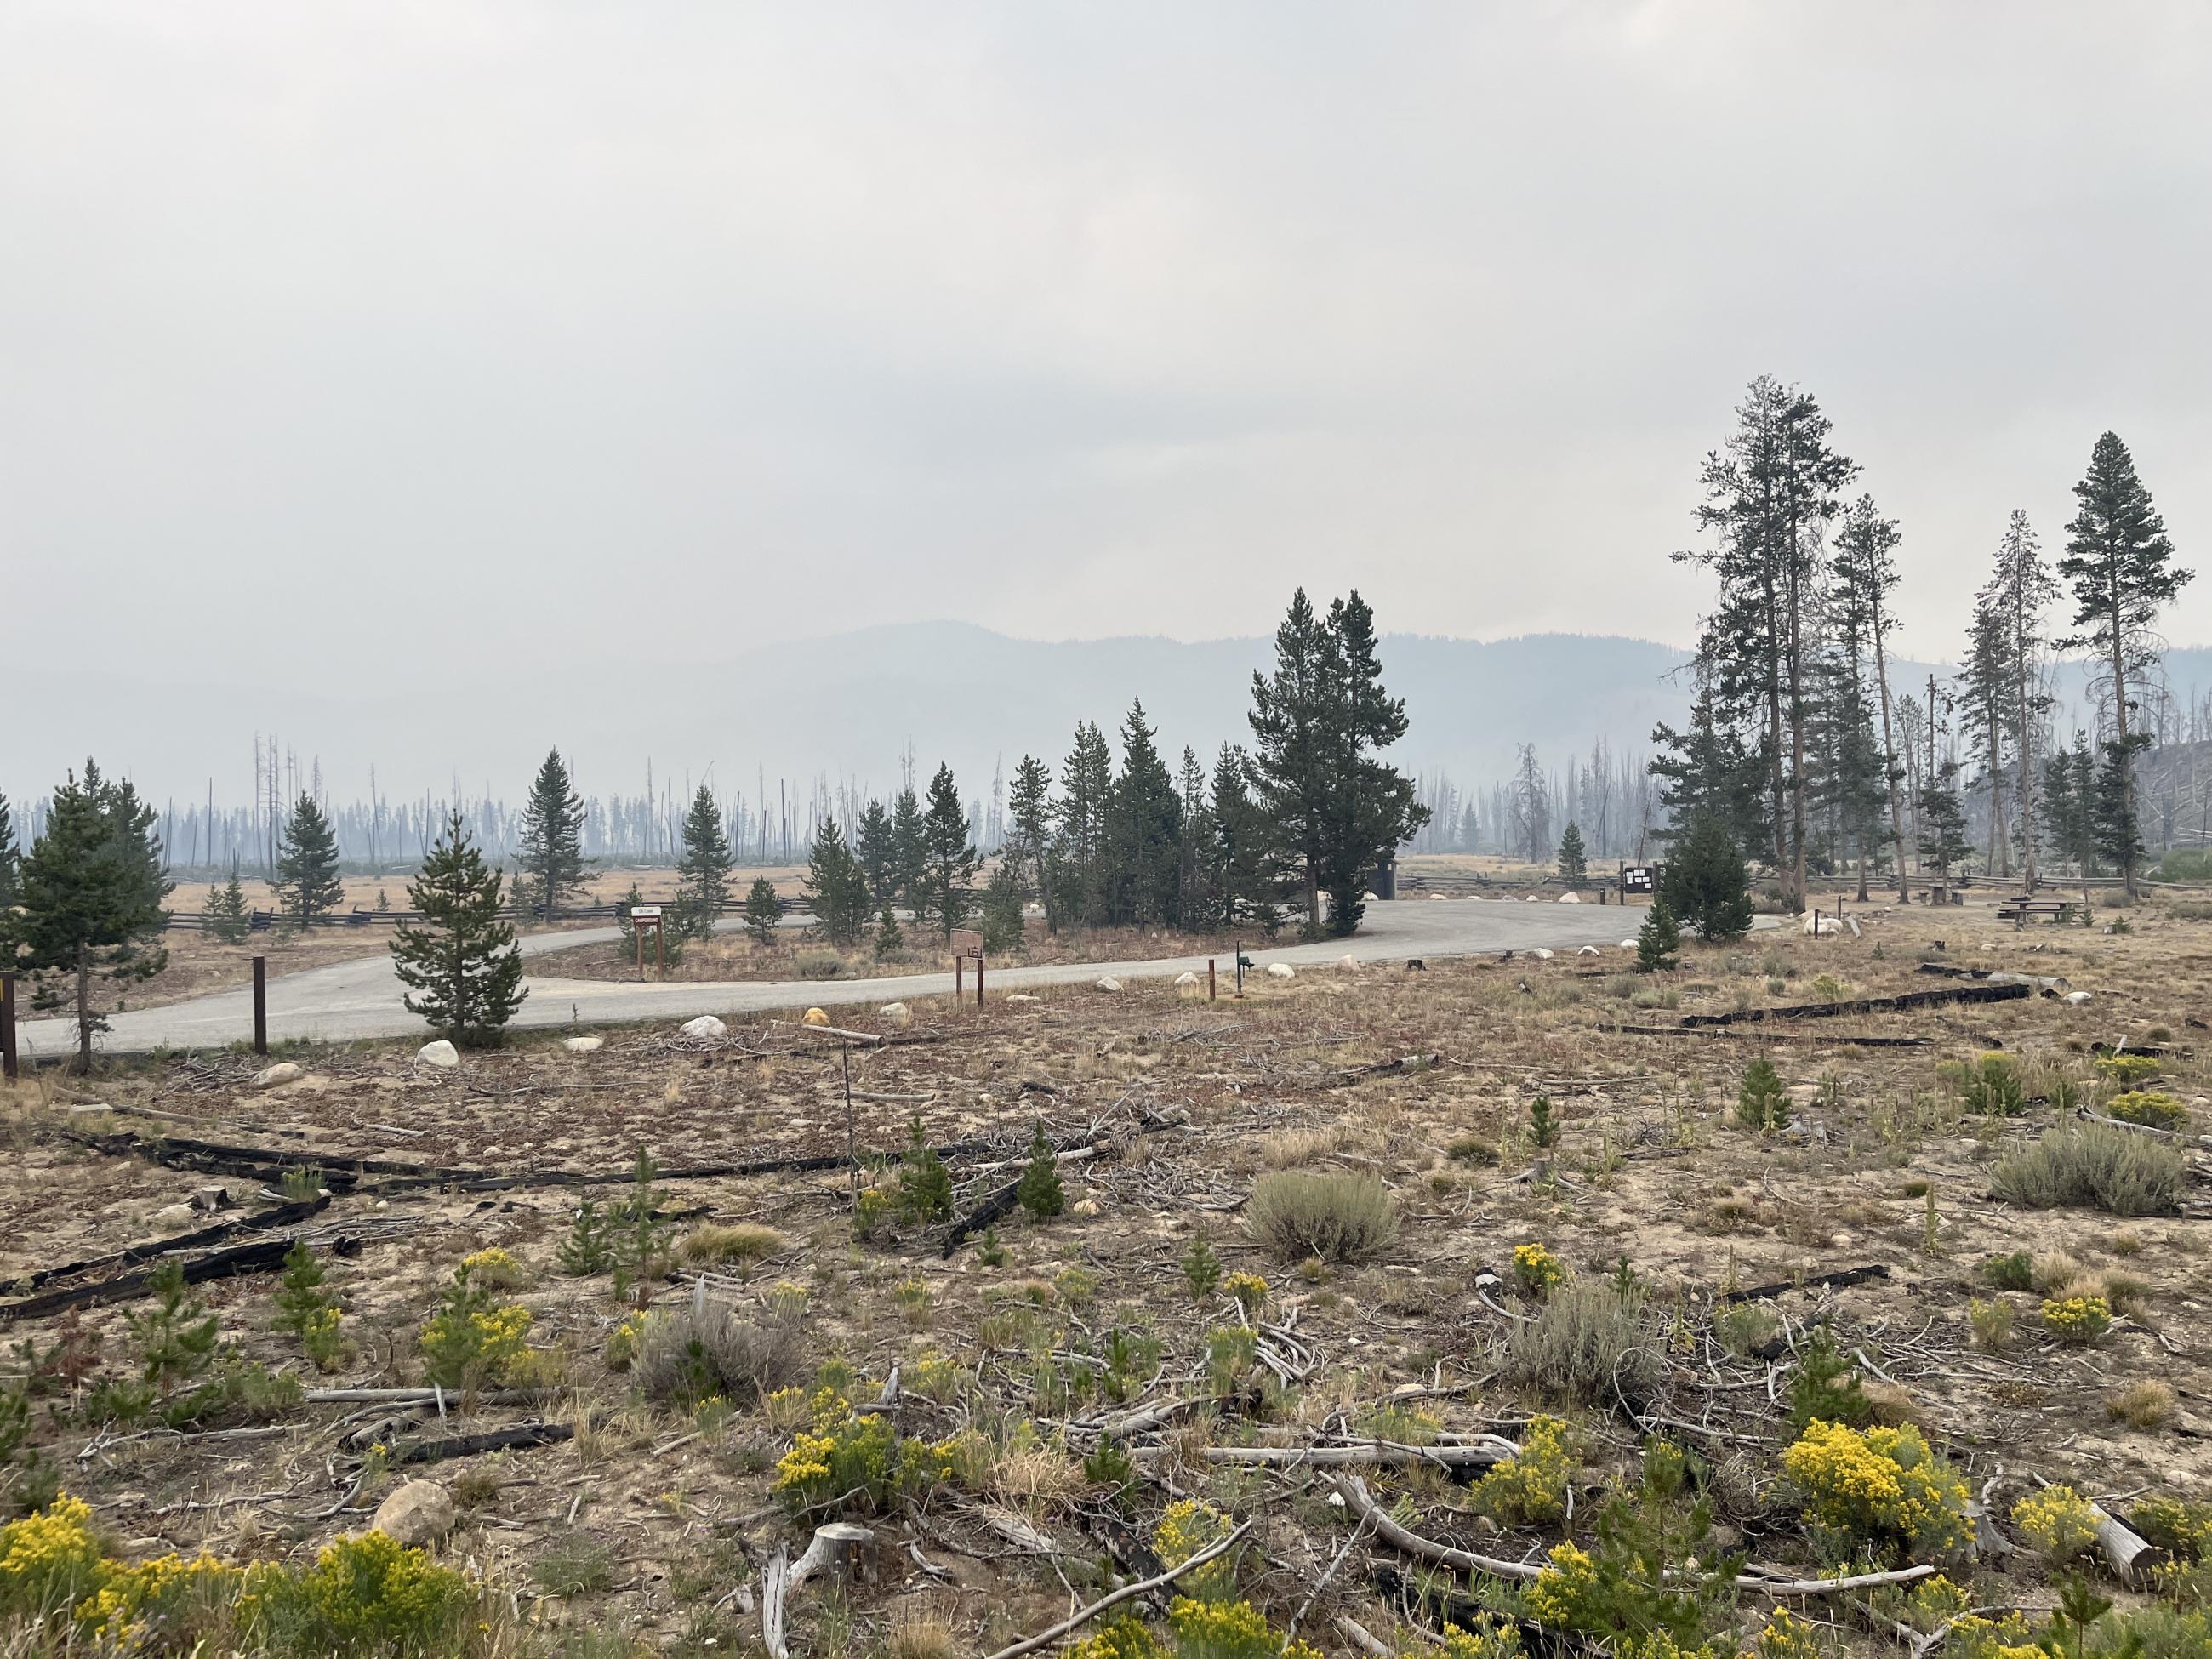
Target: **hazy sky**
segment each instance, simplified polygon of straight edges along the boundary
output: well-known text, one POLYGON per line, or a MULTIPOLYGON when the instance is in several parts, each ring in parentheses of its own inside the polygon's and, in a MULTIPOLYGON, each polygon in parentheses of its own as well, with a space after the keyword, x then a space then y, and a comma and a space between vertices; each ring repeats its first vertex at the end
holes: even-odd
POLYGON ((1292 585, 1364 590, 1387 628, 1486 636, 1561 628, 1687 639, 1702 587, 1662 557, 1688 539, 1695 471, 1748 377, 1766 371, 1814 391, 1884 507, 1905 521, 1908 648, 1948 653, 2009 509, 2023 506, 2054 546, 2095 434, 2124 435, 2199 581, 2167 628, 2177 641, 2211 640, 2212 9, 2199 3, 1252 5, 248 4, 0 0, 0 595, 15 717, 66 725, 66 672, 174 665, 191 676, 343 691, 351 675, 434 691, 480 652, 557 697, 618 666, 613 635, 647 619, 687 657, 735 654, 750 637, 951 616, 1032 636, 1249 634, 1271 626, 1292 585))

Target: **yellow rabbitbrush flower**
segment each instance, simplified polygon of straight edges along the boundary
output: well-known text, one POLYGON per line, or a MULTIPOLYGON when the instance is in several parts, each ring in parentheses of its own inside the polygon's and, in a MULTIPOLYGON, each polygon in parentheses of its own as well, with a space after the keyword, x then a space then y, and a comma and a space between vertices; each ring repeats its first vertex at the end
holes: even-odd
POLYGON ((1946 1559, 1962 1553, 1972 1538, 1965 1482, 1911 1425, 1859 1431, 1815 1418, 1784 1455, 1784 1472, 1800 1491, 1805 1514, 1815 1525, 1887 1555, 1907 1553, 1915 1560, 1946 1559))
POLYGON ((109 1573, 100 1539, 91 1528, 91 1507, 81 1498, 63 1493, 44 1510, 0 1528, 0 1613, 27 1618, 52 1614, 71 1607, 100 1589, 109 1573))
POLYGON ((1546 1565, 1525 1593, 1523 1604, 1529 1616, 1543 1626, 1558 1630, 1578 1629, 1589 1621, 1599 1590, 1596 1565, 1590 1554, 1571 1543, 1563 1542, 1549 1551, 1546 1565))
POLYGON ((2057 1484, 2028 1495, 2013 1507, 2012 1520, 2031 1547, 2055 1565, 2067 1564, 2087 1553, 2097 1540, 2096 1508, 2069 1486, 2057 1484))
POLYGON ((1525 1294, 1538 1297, 1547 1295, 1565 1283, 1568 1276, 1565 1265, 1541 1243, 1529 1243, 1515 1247, 1512 1265, 1516 1283, 1525 1294))
POLYGON ((2109 1330, 2112 1321, 2110 1306, 2105 1297, 2081 1294, 2059 1299, 2045 1299, 2040 1310, 2046 1328, 2058 1341, 2069 1346, 2090 1346, 2099 1342, 2109 1330))
MULTIPOLYGON (((1235 1528, 1229 1517, 1213 1506, 1198 1500, 1182 1498, 1167 1507, 1155 1531, 1152 1545, 1164 1566, 1178 1566, 1230 1535, 1235 1528)), ((1181 1579, 1178 1588, 1186 1597, 1208 1601, 1225 1598, 1234 1587, 1234 1565, 1231 1555, 1222 1555, 1181 1579)))
POLYGON ((1123 1614, 1065 1651, 1063 1659, 1160 1659, 1161 1648, 1143 1625, 1132 1615, 1123 1614))
MULTIPOLYGON (((1443 1633, 1443 1659, 1520 1659, 1522 1649, 1519 1630, 1511 1622, 1486 1614, 1478 1614, 1469 1626, 1447 1626, 1443 1633)), ((1434 1659, 1431 1651, 1406 1656, 1403 1659, 1434 1659)))
POLYGON ((179 1633, 195 1608, 211 1621, 234 1599, 246 1575, 204 1552, 190 1562, 173 1553, 137 1565, 112 1570, 105 1584, 76 1607, 76 1618, 96 1635, 118 1645, 135 1644, 149 1625, 158 1622, 173 1633, 179 1633))
POLYGON ((1818 1629, 1808 1620, 1793 1614, 1786 1608, 1777 1608, 1754 1638, 1755 1659, 1820 1659, 1824 1650, 1818 1629))
POLYGON ((1171 1606, 1170 1621, 1177 1638, 1177 1659, 1323 1659, 1319 1650, 1306 1644, 1285 1638, 1271 1629, 1265 1615, 1246 1601, 1201 1601, 1179 1596, 1171 1606))
POLYGON ((1558 1520, 1565 1514, 1567 1490, 1575 1464, 1570 1426, 1559 1418, 1540 1415, 1530 1419, 1522 1435, 1519 1454, 1487 1472, 1474 1486, 1472 1495, 1476 1505, 1506 1521, 1527 1524, 1558 1520))

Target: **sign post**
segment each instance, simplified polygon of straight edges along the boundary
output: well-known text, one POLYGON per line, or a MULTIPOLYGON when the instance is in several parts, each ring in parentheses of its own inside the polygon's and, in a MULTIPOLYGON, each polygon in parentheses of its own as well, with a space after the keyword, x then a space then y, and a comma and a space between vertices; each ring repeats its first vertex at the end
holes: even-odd
POLYGON ((268 1054, 265 956, 256 955, 252 959, 253 1027, 252 1051, 264 1058, 268 1054))
POLYGON ((635 958, 638 972, 642 979, 644 963, 644 938, 648 930, 654 937, 658 969, 664 977, 665 969, 665 935, 663 930, 663 906, 653 904, 632 906, 629 914, 635 941, 635 958))
POLYGON ((956 963, 956 1000, 963 1000, 962 970, 964 961, 973 960, 975 969, 975 1001, 979 1010, 983 1005, 983 969, 984 951, 982 933, 974 929, 955 929, 951 935, 951 944, 956 963))
POLYGON ((0 973, 0 1074, 11 1081, 19 1076, 15 1026, 15 975, 11 973, 0 973))

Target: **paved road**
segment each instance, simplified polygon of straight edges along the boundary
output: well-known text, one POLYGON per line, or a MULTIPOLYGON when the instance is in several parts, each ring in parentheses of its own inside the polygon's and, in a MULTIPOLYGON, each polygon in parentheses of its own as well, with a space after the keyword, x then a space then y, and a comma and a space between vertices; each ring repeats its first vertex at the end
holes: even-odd
MULTIPOLYGON (((1614 956, 1642 921, 1638 909, 1509 900, 1406 900, 1369 903, 1361 934, 1352 939, 1246 950, 1262 971, 1268 963, 1328 964, 1350 953, 1364 962, 1388 963, 1543 946, 1569 949, 1595 943, 1614 956)), ((530 995, 514 1022, 523 1028, 588 1024, 869 1003, 951 994, 950 972, 853 981, 656 983, 529 977, 530 995)), ((428 1035, 422 1021, 405 1012, 389 956, 380 955, 275 978, 269 985, 270 1038, 339 1041, 428 1035)), ((218 1048, 251 1036, 250 988, 113 1016, 103 1051, 125 1054, 155 1048, 218 1048)), ((1107 973, 1121 979, 1171 977, 1187 969, 1205 972, 1204 957, 1182 957, 1147 961, 992 969, 986 983, 994 994, 1043 985, 1091 981, 1107 973)), ((74 1051, 74 1027, 47 1019, 19 1028, 24 1053, 52 1057, 74 1051)), ((533 934, 520 940, 525 957, 619 938, 611 927, 533 934)))

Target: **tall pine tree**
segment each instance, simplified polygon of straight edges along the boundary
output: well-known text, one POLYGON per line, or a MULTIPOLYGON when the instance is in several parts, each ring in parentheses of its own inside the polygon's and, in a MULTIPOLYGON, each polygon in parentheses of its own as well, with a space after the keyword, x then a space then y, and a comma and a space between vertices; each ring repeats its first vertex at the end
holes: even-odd
POLYGON ((1112 787, 1110 750, 1096 724, 1084 720, 1078 723, 1071 751, 1060 771, 1061 793, 1055 812, 1049 878, 1054 896, 1049 926, 1086 927, 1102 925, 1108 920, 1109 809, 1112 787))
POLYGON ((562 904, 586 893, 586 864, 581 849, 586 810, 558 749, 550 750, 534 780, 522 817, 516 854, 519 872, 518 899, 524 903, 544 908, 549 921, 562 904))
POLYGON ((817 926, 829 942, 842 949, 859 945, 874 913, 872 893, 867 874, 848 845, 834 817, 823 817, 811 846, 805 884, 817 926))
POLYGON ((5 794, 0 793, 0 916, 15 903, 21 854, 13 823, 10 805, 5 794))
POLYGON ((927 808, 922 820, 921 902, 915 906, 917 919, 934 926, 948 941, 953 931, 963 924, 972 896, 972 881, 979 862, 976 848, 969 842, 969 820, 950 767, 941 763, 930 784, 927 808))
POLYGON ((1897 626, 1887 603, 1899 580, 1893 554, 1901 539, 1897 521, 1881 518, 1870 495, 1862 494, 1844 518, 1838 534, 1833 571, 1854 614, 1863 620, 1864 641, 1871 647, 1880 718, 1882 789, 1887 803, 1895 875, 1901 899, 1909 892, 1900 768, 1888 674, 1887 635, 1897 626))
POLYGON ((78 1030, 79 1069, 91 1070, 94 1036, 106 1028, 104 1015, 94 1005, 94 981, 103 979, 120 991, 159 972, 168 958, 158 942, 168 920, 163 902, 170 890, 153 813, 127 781, 111 785, 89 759, 81 781, 73 772, 55 790, 42 831, 19 863, 15 907, 0 914, 0 951, 31 979, 33 1006, 48 1013, 70 1010, 78 1030))
POLYGON ((1017 884, 1051 902, 1046 883, 1045 862, 1051 830, 1050 770, 1040 759, 1025 754, 1017 767, 1008 795, 1008 829, 1000 857, 1011 867, 1017 884))
POLYGON ((400 924, 391 945, 397 975, 408 990, 404 1005, 459 1047, 481 1047, 495 1043, 528 994, 522 985, 523 964, 512 926, 501 918, 502 878, 483 861, 459 809, 454 809, 408 890, 411 908, 421 914, 421 924, 400 924))
POLYGON ((2015 761, 2014 799, 2019 816, 2025 883, 2030 892, 2037 887, 2037 795, 2041 773, 2039 759, 2046 741, 2045 724, 2051 700, 2042 688, 2042 671, 2048 644, 2045 633, 2045 614, 2058 592, 2057 580, 2042 558, 2037 538, 2025 512, 2015 509, 2011 515, 1982 597, 1996 616, 2009 676, 2008 718, 2015 761))
POLYGON ((683 827, 684 850, 677 865, 678 885, 674 907, 677 933, 682 938, 706 938, 713 933, 716 921, 730 903, 730 872, 734 861, 721 811, 708 785, 701 784, 696 791, 683 827))
POLYGON ((2138 833, 2133 761, 2137 750, 2148 746, 2150 735, 2130 726, 2140 679, 2159 658, 2156 617, 2194 574, 2174 565, 2172 544, 2126 447, 2116 434, 2107 431, 2095 441, 2087 475, 2073 487, 2079 506, 2057 573, 2073 586, 2075 634, 2060 645, 2090 648, 2110 671, 2112 722, 2105 768, 2112 779, 2105 844, 2115 853, 2130 898, 2138 896, 2138 833))
POLYGON ((1176 882, 1182 813, 1176 786, 1155 744, 1153 730, 1146 723, 1140 702, 1133 702, 1122 729, 1123 765, 1109 787, 1106 815, 1109 921, 1121 926, 1156 927, 1170 924, 1176 917, 1176 882))
POLYGON ((304 929, 312 924, 316 916, 331 913, 343 898, 343 884, 337 873, 339 857, 335 832, 330 820, 311 793, 301 793, 283 829, 277 846, 273 886, 280 911, 293 926, 304 929))

